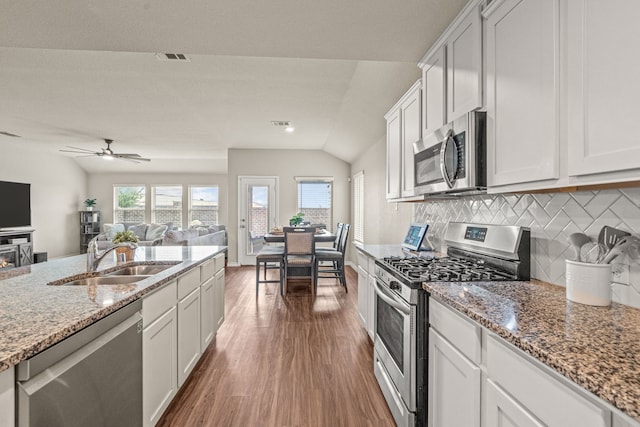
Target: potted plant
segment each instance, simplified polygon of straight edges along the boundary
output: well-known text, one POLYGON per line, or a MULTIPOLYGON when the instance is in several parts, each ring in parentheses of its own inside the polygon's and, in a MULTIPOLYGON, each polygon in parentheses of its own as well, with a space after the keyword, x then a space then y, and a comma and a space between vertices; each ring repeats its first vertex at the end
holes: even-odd
POLYGON ((118 257, 119 257, 121 253, 124 253, 127 261, 131 261, 134 259, 135 251, 137 246, 138 238, 131 230, 117 232, 113 237, 112 242, 117 245, 122 245, 121 247, 117 247, 115 251, 118 257))
POLYGON ((290 226, 294 226, 295 227, 300 225, 303 221, 304 214, 300 212, 290 218, 289 222, 290 226))
POLYGON ((86 210, 91 211, 93 210, 96 204, 96 200, 98 199, 92 198, 87 198, 84 202, 84 204, 86 208, 86 210))

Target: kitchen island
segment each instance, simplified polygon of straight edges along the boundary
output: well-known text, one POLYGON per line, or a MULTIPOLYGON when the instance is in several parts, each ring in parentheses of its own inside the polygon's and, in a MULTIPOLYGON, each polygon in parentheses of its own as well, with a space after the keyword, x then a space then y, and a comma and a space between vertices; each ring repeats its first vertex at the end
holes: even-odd
MULTIPOLYGON (((73 256, 9 270, 0 273, 0 366, 1 372, 34 355, 135 300, 140 298, 226 250, 225 246, 158 246, 154 247, 140 247, 136 249, 134 263, 161 263, 176 264, 165 270, 138 282, 116 286, 53 286, 47 284, 64 278, 83 275, 86 271, 86 255, 73 256)), ((107 270, 116 266, 115 253, 102 261, 99 270, 107 270)))

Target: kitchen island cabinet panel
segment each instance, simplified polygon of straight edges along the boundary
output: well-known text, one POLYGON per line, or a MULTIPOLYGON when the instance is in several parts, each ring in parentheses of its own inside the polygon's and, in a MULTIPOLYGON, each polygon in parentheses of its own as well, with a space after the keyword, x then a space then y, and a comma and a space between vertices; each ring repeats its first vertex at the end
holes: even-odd
POLYGON ((541 186, 535 182, 558 179, 559 175, 560 150, 559 85, 559 0, 506 0, 490 6, 485 12, 487 40, 486 44, 487 130, 487 180, 490 191, 498 191, 496 187, 513 184, 531 183, 532 189, 541 186))
MULTIPOLYGON (((579 176, 640 168, 640 145, 638 135, 632 131, 637 126, 640 89, 637 78, 640 73, 640 56, 631 53, 637 51, 640 38, 640 2, 633 0, 620 0, 612 3, 595 0, 571 0, 567 2, 568 102, 568 176, 579 176)), ((637 172, 628 176, 628 180, 637 180, 637 172)))
POLYGON ((0 427, 15 427, 15 383, 14 368, 11 368, 4 371, 0 372, 0 415, 0 427))
POLYGON ((200 332, 201 312, 201 301, 200 288, 198 287, 187 296, 178 302, 178 307, 178 386, 181 387, 197 363, 201 355, 201 336, 200 332))
POLYGON ((221 270, 217 272, 214 281, 214 295, 215 299, 214 304, 214 313, 213 317, 214 323, 214 335, 224 322, 225 318, 225 270, 221 268, 221 270))
POLYGON ((201 285, 200 291, 201 305, 201 323, 200 327, 201 331, 201 344, 200 342, 201 353, 203 353, 214 338, 217 329, 216 320, 214 320, 216 309, 216 294, 215 279, 213 277, 201 285))
POLYGON ((177 376, 177 314, 176 307, 174 306, 143 330, 143 426, 154 426, 158 421, 178 391, 177 376))

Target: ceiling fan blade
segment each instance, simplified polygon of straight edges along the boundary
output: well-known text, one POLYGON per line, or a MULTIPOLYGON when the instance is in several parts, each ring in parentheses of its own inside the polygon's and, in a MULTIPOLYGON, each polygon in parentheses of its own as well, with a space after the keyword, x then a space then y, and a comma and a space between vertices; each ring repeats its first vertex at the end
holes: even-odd
POLYGON ((127 160, 135 162, 144 161, 149 162, 152 160, 151 159, 140 157, 139 155, 135 155, 131 156, 132 155, 118 154, 114 154, 113 157, 120 159, 127 160))
POLYGON ((70 146, 68 146, 66 147, 75 150, 77 151, 74 151, 66 150, 62 149, 58 151, 67 152, 79 152, 90 153, 94 154, 96 153, 92 150, 70 146))
POLYGON ((142 157, 138 154, 132 153, 118 153, 114 155, 125 157, 142 157))

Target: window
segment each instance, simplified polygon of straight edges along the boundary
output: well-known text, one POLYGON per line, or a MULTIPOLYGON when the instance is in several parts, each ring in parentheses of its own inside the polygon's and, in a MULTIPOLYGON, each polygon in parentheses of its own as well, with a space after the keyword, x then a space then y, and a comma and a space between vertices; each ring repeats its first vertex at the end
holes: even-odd
POLYGON ((330 229, 332 228, 333 219, 332 218, 332 184, 333 178, 319 178, 313 177, 309 178, 295 177, 298 184, 298 211, 304 214, 303 222, 311 224, 321 224, 330 229))
POLYGON ((353 191, 354 199, 353 203, 354 207, 354 222, 353 226, 354 236, 354 241, 360 243, 364 243, 364 171, 360 171, 353 176, 353 191))
POLYGON ((194 221, 198 221, 203 225, 218 225, 219 202, 219 195, 218 186, 190 186, 189 189, 189 225, 194 221))
POLYGON ((114 186, 114 223, 140 223, 145 222, 145 185, 132 185, 130 186, 114 186))
POLYGON ((183 208, 182 197, 183 192, 181 184, 177 186, 152 186, 152 192, 151 217, 153 223, 164 224, 171 223, 177 226, 182 226, 182 206, 183 208))

